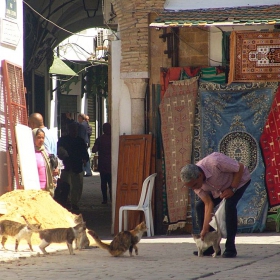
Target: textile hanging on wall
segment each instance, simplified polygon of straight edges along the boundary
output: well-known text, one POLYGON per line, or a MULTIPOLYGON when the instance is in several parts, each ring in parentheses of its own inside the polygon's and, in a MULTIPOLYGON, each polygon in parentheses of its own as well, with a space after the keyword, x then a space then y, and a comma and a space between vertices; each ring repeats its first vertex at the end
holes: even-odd
POLYGON ((221 69, 223 67, 216 67, 212 66, 214 67, 210 67, 202 68, 201 71, 201 80, 203 80, 205 82, 212 82, 221 84, 225 83, 226 79, 225 75, 224 69, 221 69), (220 68, 220 71, 217 70, 219 70, 220 68))
POLYGON ((172 82, 182 80, 187 80, 193 77, 199 76, 201 68, 202 67, 171 67, 167 69, 163 68, 162 67, 160 74, 161 93, 161 97, 163 97, 171 81, 172 82))
POLYGON ((280 89, 279 87, 277 93, 272 104, 272 106, 261 137, 260 142, 264 160, 266 169, 265 178, 267 194, 268 194, 268 200, 271 207, 275 206, 280 205, 280 89))
MULTIPOLYGON (((229 86, 224 86, 212 83, 200 83, 198 103, 194 128, 194 152, 193 157, 195 162, 215 151, 221 152, 245 164, 250 169, 252 180, 249 186, 238 204, 238 232, 247 232, 264 231, 267 209, 267 196, 264 181, 264 175, 265 171, 264 164, 259 146, 260 137, 276 91, 278 86, 277 83, 259 83, 233 84, 229 86)), ((196 211, 194 211, 197 198, 192 192, 192 206, 193 228, 195 232, 199 232, 197 221, 196 211)))
POLYGON ((228 83, 235 82, 248 82, 271 81, 279 81, 280 77, 280 33, 278 32, 235 31, 231 33, 230 42, 230 69, 228 83))
POLYGON ((184 85, 174 85, 170 84, 159 106, 161 118, 161 128, 166 172, 165 174, 168 209, 169 226, 168 230, 173 230, 179 227, 184 227, 186 223, 188 198, 188 189, 184 187, 180 179, 180 171, 183 166, 191 162, 192 144, 193 132, 194 112, 196 101, 198 87, 196 78, 193 78, 187 81, 184 81, 184 85))

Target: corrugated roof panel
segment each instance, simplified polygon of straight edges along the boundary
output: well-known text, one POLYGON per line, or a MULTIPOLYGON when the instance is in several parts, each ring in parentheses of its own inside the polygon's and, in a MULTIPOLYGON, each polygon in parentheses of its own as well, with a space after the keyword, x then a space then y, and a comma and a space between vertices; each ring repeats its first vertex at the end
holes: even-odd
POLYGON ((266 5, 262 6, 248 7, 226 8, 204 9, 191 10, 177 11, 165 11, 160 14, 158 18, 156 18, 154 22, 149 25, 152 27, 164 27, 175 26, 182 27, 196 25, 202 25, 207 26, 216 25, 245 25, 276 24, 280 24, 280 5, 266 5))

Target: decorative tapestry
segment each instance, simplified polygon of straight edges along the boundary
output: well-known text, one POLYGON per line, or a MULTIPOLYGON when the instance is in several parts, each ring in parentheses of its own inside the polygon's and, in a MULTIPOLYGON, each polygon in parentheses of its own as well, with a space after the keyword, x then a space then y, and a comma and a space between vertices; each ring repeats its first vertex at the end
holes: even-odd
POLYGON ((274 206, 280 205, 280 90, 279 87, 273 102, 272 106, 261 137, 260 142, 261 146, 266 169, 265 179, 267 192, 268 196, 268 200, 271 207, 276 207, 274 206))
POLYGON ((280 77, 280 32, 269 32, 239 31, 231 32, 230 43, 230 69, 228 83, 235 82, 248 82, 271 81, 279 81, 280 77))
POLYGON ((186 225, 188 198, 188 189, 182 186, 182 183, 180 179, 180 172, 183 166, 191 162, 193 132, 194 112, 196 102, 198 87, 196 78, 182 81, 182 84, 170 84, 167 89, 159 107, 161 118, 161 130, 164 154, 166 190, 168 209, 169 230, 173 230, 186 225))
MULTIPOLYGON (((260 137, 276 91, 278 86, 277 83, 251 83, 233 84, 229 86, 221 85, 213 83, 200 83, 194 133, 194 163, 215 151, 221 152, 241 162, 247 166, 251 173, 251 182, 237 206, 238 214, 238 232, 256 232, 264 230, 268 204, 264 179, 265 169, 259 145, 260 137)), ((194 210, 197 197, 192 194, 192 204, 193 230, 198 232, 197 216, 194 210)))

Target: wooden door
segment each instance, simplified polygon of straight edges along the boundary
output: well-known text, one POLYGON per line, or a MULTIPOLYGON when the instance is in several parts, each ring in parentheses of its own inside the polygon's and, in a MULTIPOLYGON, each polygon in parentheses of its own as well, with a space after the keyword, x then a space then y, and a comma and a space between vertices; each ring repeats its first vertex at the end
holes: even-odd
POLYGON ((7 168, 9 184, 6 191, 10 191, 14 189, 22 189, 23 187, 18 164, 18 157, 16 143, 15 130, 15 126, 18 124, 28 125, 28 121, 24 85, 22 68, 6 60, 2 60, 2 68, 3 80, 5 96, 4 100, 5 108, 5 118, 6 140, 6 144, 8 149, 7 154, 7 168))
MULTIPOLYGON (((119 147, 118 170, 116 197, 115 222, 114 233, 117 234, 119 229, 118 227, 119 223, 119 208, 124 205, 136 205, 138 204, 141 193, 143 181, 150 175, 151 169, 152 140, 152 134, 146 135, 128 135, 120 136, 119 147)), ((130 211, 128 217, 128 229, 134 228, 143 218, 143 213, 135 211, 130 211)))

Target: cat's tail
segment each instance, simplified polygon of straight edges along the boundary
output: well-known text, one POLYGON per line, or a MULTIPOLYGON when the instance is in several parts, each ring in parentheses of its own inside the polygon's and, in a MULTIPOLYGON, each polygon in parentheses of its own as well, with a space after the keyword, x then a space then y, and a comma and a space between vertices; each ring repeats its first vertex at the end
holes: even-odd
POLYGON ((92 230, 88 230, 88 234, 90 234, 93 238, 98 246, 99 247, 108 251, 110 251, 110 245, 103 242, 101 240, 96 233, 92 230))
POLYGON ((28 226, 29 224, 29 223, 27 219, 24 215, 21 215, 21 216, 25 221, 28 226))
POLYGON ((41 224, 39 222, 37 227, 32 224, 30 224, 26 217, 23 215, 20 216, 25 220, 23 221, 25 221, 28 228, 28 229, 33 231, 34 232, 39 232, 40 228, 41 228, 41 224))

